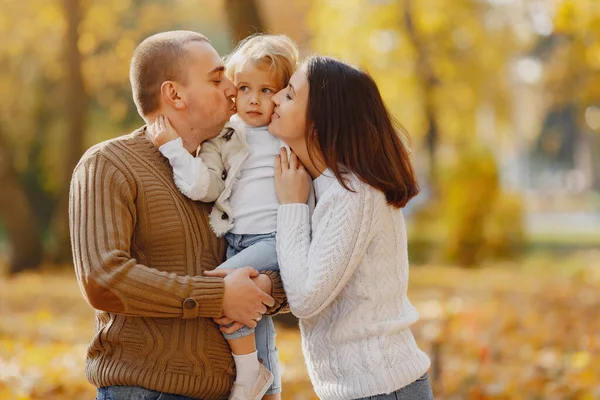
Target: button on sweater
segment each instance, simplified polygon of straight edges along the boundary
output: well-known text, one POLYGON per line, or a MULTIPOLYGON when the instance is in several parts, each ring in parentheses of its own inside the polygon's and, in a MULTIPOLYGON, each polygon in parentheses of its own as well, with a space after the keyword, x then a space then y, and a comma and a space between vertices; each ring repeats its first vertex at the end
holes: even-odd
MULTIPOLYGON (((226 399, 235 377, 230 349, 212 318, 221 315, 224 291, 223 279, 203 277, 202 273, 219 265, 224 259, 225 243, 212 232, 208 220, 211 204, 192 201, 179 192, 172 179, 173 173, 169 163, 145 136, 145 128, 132 133, 94 146, 82 157, 73 174, 70 196, 70 224, 75 270, 81 290, 89 304, 96 309, 96 333, 87 352, 85 371, 87 379, 97 387, 117 385, 143 387, 154 390, 205 399, 226 399)), ((268 272, 273 284, 273 295, 277 304, 268 313, 275 313, 285 306, 285 293, 277 272, 268 272)))

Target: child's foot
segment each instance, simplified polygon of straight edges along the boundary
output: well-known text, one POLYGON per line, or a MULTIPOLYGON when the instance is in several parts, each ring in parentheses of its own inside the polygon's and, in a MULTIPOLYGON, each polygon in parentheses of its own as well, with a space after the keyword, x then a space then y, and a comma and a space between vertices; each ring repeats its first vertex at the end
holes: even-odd
POLYGON ((264 365, 260 364, 258 377, 256 380, 247 382, 236 380, 234 384, 230 395, 229 400, 261 400, 273 382, 274 378, 272 374, 264 365))

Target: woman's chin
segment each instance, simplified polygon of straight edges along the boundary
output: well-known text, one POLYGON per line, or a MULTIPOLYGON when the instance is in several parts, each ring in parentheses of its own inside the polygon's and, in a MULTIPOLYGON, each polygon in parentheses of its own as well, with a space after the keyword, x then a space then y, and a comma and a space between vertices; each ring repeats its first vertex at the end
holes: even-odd
POLYGON ((270 133, 276 136, 278 136, 277 133, 277 119, 272 119, 270 123, 268 125, 268 129, 270 133))

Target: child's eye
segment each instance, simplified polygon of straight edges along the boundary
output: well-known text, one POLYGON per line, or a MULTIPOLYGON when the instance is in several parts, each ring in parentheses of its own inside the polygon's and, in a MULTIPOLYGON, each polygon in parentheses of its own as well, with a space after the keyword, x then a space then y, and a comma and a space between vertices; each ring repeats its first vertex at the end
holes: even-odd
POLYGON ((272 90, 268 88, 263 88, 262 91, 262 93, 268 94, 272 93, 272 90))
POLYGON ((249 89, 248 86, 244 85, 242 86, 237 90, 243 91, 247 91, 249 89))

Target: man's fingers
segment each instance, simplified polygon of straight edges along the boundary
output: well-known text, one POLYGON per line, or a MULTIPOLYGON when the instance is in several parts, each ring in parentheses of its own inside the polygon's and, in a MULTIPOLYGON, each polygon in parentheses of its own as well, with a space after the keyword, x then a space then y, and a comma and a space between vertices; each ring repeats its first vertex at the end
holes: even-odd
POLYGON ((235 321, 227 317, 221 317, 219 318, 214 318, 213 321, 219 325, 228 325, 234 322, 236 322, 235 321))
POLYGON ((220 331, 224 333, 231 334, 236 332, 244 326, 242 323, 238 322, 234 322, 231 326, 222 326, 220 327, 220 331))
POLYGON ((250 266, 247 266, 240 269, 244 271, 244 273, 248 273, 248 277, 252 278, 256 278, 259 274, 259 273, 257 270, 250 266))
POLYGON ((225 277, 233 271, 234 270, 228 269, 214 269, 216 270, 205 271, 203 272, 204 276, 213 277, 220 277, 224 278, 225 277))
MULTIPOLYGON (((271 307, 275 305, 275 300, 269 295, 261 291, 261 302, 265 305, 269 307, 271 307)), ((262 313, 266 312, 266 306, 265 309, 262 313)))
POLYGON ((244 325, 245 325, 251 328, 255 328, 257 324, 257 322, 252 319, 250 319, 246 321, 245 320, 244 325))

